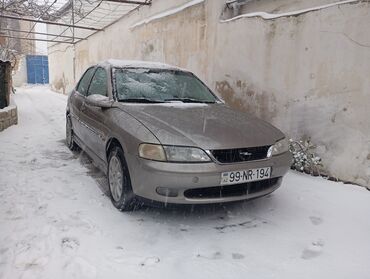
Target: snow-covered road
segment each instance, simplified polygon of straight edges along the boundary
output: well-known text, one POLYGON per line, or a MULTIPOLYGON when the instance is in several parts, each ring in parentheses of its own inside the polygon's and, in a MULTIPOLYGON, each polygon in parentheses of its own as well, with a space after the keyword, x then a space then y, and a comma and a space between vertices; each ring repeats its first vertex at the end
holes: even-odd
POLYGON ((72 278, 250 278, 337 278, 370 278, 370 192, 360 187, 336 183, 291 172, 287 176, 281 188, 270 196, 254 201, 223 206, 205 206, 194 208, 162 209, 146 208, 130 213, 121 213, 114 208, 105 193, 105 178, 91 166, 86 156, 71 153, 64 144, 64 118, 66 97, 52 92, 45 87, 19 88, 15 96, 19 111, 19 125, 11 127, 0 133, 0 278, 8 279, 23 278, 47 279, 72 278))

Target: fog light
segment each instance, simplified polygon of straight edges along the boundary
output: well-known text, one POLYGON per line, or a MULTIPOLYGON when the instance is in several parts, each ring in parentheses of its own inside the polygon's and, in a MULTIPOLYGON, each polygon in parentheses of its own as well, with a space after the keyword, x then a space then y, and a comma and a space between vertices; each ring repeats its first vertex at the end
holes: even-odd
POLYGON ((167 197, 177 197, 178 195, 178 191, 177 189, 173 189, 164 187, 158 187, 156 190, 156 192, 160 195, 167 197))

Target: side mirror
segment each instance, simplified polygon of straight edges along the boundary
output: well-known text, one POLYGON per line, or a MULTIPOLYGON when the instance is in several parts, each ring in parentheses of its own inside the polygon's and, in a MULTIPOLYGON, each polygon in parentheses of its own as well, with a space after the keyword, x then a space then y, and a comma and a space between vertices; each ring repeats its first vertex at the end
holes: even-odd
POLYGON ((100 95, 98 94, 92 94, 94 95, 89 95, 86 99, 86 104, 90 105, 91 106, 103 108, 108 108, 112 107, 113 103, 113 101, 108 98, 110 97, 100 95))

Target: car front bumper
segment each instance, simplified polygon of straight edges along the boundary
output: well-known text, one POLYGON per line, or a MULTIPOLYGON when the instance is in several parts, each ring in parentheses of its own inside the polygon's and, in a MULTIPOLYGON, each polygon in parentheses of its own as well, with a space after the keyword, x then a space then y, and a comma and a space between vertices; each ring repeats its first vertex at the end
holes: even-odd
POLYGON ((281 185, 282 179, 290 167, 291 159, 290 152, 286 153, 263 160, 246 162, 231 164, 220 164, 213 162, 209 163, 183 164, 152 161, 139 158, 137 156, 126 154, 130 173, 132 186, 134 194, 145 199, 167 203, 184 204, 200 204, 230 202, 241 200, 251 199, 266 195, 274 191, 281 185), (220 186, 221 173, 232 171, 253 169, 254 168, 272 167, 271 177, 269 180, 232 185, 220 186))

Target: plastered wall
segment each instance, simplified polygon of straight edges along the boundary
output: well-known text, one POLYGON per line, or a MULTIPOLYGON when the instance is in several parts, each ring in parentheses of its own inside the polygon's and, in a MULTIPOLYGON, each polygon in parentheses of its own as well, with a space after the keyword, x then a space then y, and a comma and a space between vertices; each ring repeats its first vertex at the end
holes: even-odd
MULTIPOLYGON (((156 60, 176 65, 193 70, 221 97, 231 106, 242 111, 247 111, 275 124, 289 136, 294 138, 311 137, 331 174, 343 180, 355 182, 364 185, 370 185, 370 127, 369 123, 370 109, 370 3, 365 1, 334 6, 329 8, 297 15, 268 20, 259 17, 238 19, 228 22, 220 21, 224 11, 224 1, 206 1, 183 10, 143 24, 135 25, 189 1, 156 0, 151 7, 142 7, 106 29, 77 44, 75 48, 59 45, 49 48, 50 74, 53 88, 65 93, 73 87, 75 74, 77 79, 89 65, 108 58, 156 60)), ((268 7, 268 12, 290 12, 297 8, 307 8, 307 1, 286 1, 266 1, 261 8, 268 7), (272 9, 275 2, 279 9, 272 9)), ((317 0, 312 5, 323 5, 334 1, 317 0)), ((254 2, 250 12, 258 11, 258 5, 254 2)), ((243 11, 249 11, 247 6, 243 11)))

